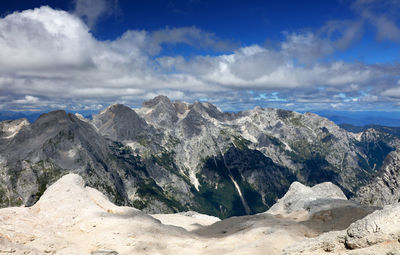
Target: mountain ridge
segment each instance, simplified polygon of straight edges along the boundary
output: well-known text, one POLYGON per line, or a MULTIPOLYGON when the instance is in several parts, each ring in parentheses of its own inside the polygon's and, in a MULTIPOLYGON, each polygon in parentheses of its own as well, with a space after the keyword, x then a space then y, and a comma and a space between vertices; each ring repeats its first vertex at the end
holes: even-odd
MULTIPOLYGON (((119 104, 113 105, 89 119, 62 111, 56 111, 43 115, 35 122, 22 128, 13 137, 1 140, 0 149, 0 171, 3 177, 0 181, 0 194, 14 193, 0 203, 4 206, 11 204, 33 204, 40 196, 40 191, 55 181, 62 172, 71 171, 82 174, 87 183, 107 194, 112 201, 122 205, 131 205, 148 212, 174 212, 186 210, 193 210, 223 218, 232 216, 265 211, 286 191, 292 181, 299 181, 308 185, 314 185, 328 180, 340 186, 347 196, 354 196, 358 188, 366 184, 377 171, 385 158, 400 142, 397 137, 380 131, 357 134, 346 131, 327 119, 311 113, 302 114, 285 110, 259 107, 238 113, 224 113, 212 104, 203 102, 188 103, 170 100, 163 95, 143 103, 143 108, 135 109, 119 104), (37 179, 27 186, 27 179, 37 179), (18 190, 17 185, 22 186, 26 190, 18 190), (379 152, 380 157, 374 157, 374 152, 379 152), (369 146, 374 143, 380 146, 369 146)), ((5 127, 8 122, 0 122, 0 127, 5 127)))

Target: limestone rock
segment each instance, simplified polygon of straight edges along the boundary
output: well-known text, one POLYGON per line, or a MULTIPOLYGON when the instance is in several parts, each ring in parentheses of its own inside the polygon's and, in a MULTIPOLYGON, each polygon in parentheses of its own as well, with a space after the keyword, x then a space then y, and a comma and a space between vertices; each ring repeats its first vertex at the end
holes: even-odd
POLYGON ((400 201, 400 149, 398 149, 390 153, 385 160, 381 168, 378 172, 376 177, 375 177, 366 185, 360 188, 356 195, 355 200, 365 204, 380 206, 396 203, 400 201))
POLYGON ((396 203, 397 204, 385 206, 382 210, 378 210, 351 224, 346 230, 334 232, 330 232, 311 239, 305 240, 286 249, 284 254, 323 254, 328 251, 331 254, 392 254, 392 252, 400 249, 400 245, 399 241, 400 235, 400 204, 396 203))
POLYGON ((308 187, 298 182, 291 183, 291 185, 287 193, 272 206, 267 212, 268 213, 276 215, 279 214, 284 216, 288 216, 293 213, 301 213, 301 212, 313 214, 320 210, 325 210, 329 209, 335 205, 335 203, 340 203, 340 200, 347 200, 347 199, 343 192, 335 185, 331 183, 327 182, 316 185, 312 187, 308 187))
POLYGON ((346 243, 345 241, 346 246, 352 249, 359 248, 367 247, 381 242, 393 240, 398 240, 400 236, 400 204, 396 203, 397 204, 385 206, 382 210, 378 210, 364 218, 350 225, 350 226, 347 230, 346 243))

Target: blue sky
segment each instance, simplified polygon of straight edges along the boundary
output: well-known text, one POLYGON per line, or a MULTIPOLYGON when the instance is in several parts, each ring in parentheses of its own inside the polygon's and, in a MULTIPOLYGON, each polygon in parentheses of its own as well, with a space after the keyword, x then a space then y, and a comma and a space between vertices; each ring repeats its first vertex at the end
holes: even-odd
POLYGON ((400 104, 400 3, 395 0, 322 1, 318 0, 290 1, 210 1, 193 0, 167 1, 145 0, 138 1, 112 0, 79 0, 61 1, 21 0, 17 1, 3 1, 0 8, 0 110, 40 111, 53 109, 88 110, 101 109, 113 103, 122 103, 135 107, 145 100, 160 94, 168 95, 171 99, 185 101, 206 100, 216 104, 224 110, 239 110, 252 108, 256 106, 284 108, 299 111, 343 110, 350 111, 398 111, 400 104))

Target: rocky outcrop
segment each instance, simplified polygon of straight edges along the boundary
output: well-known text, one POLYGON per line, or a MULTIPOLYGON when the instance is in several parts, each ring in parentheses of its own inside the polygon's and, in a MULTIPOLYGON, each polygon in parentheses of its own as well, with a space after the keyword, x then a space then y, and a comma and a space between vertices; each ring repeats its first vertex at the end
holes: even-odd
POLYGON ((276 215, 281 215, 287 217, 294 213, 297 215, 302 212, 306 213, 308 217, 319 211, 327 210, 339 205, 343 207, 343 201, 348 200, 339 187, 331 183, 327 182, 310 187, 304 185, 298 182, 293 182, 286 194, 273 205, 267 212, 268 213, 276 215))
MULTIPOLYGON (((47 189, 36 204, 31 207, 14 207, 0 209, 0 253, 31 254, 192 254, 269 254, 273 255, 281 254, 284 248, 300 243, 302 248, 298 246, 286 249, 286 254, 296 254, 311 251, 321 255, 325 251, 346 251, 352 243, 354 248, 383 244, 387 245, 388 240, 398 240, 398 206, 388 207, 353 224, 346 231, 337 231, 348 227, 349 223, 344 227, 337 223, 349 214, 358 214, 353 208, 341 207, 345 210, 339 215, 334 213, 328 218, 313 218, 301 222, 267 213, 249 216, 233 217, 223 220, 191 211, 176 214, 150 215, 131 207, 117 206, 109 201, 106 196, 97 190, 86 186, 83 178, 75 174, 66 174, 47 189), (314 244, 313 248, 303 244, 314 244), (322 234, 330 230, 334 231, 322 234)), ((342 194, 331 184, 325 183, 314 189, 314 193, 323 190, 323 194, 318 195, 319 199, 344 198, 342 194)), ((300 186, 294 183, 287 197, 300 186)), ((307 186, 301 188, 307 191, 307 186)))
POLYGON ((329 254, 396 254, 391 252, 400 250, 400 245, 399 241, 400 235, 400 204, 396 203, 397 204, 385 206, 382 210, 377 210, 364 218, 354 222, 346 230, 327 233, 315 238, 297 244, 290 248, 286 249, 285 254, 324 254, 329 252, 329 254))
POLYGON ((348 229, 346 230, 345 245, 347 248, 352 249, 362 248, 370 246, 387 241, 398 241, 400 237, 400 204, 396 203, 397 204, 385 206, 382 210, 379 210, 356 222, 350 225, 348 229))
POLYGON ((377 174, 367 185, 360 188, 356 195, 355 200, 365 204, 380 206, 396 203, 400 201, 400 151, 399 149, 390 153, 385 160, 381 168, 377 174))
POLYGON ((22 255, 26 253, 41 254, 53 253, 62 254, 107 254, 99 251, 115 251, 108 254, 122 254, 137 253, 141 248, 140 241, 138 246, 135 235, 142 234, 141 239, 151 243, 148 236, 155 232, 159 236, 164 236, 159 240, 183 236, 185 232, 180 228, 169 226, 161 226, 159 221, 132 207, 119 207, 111 203, 103 194, 96 190, 85 186, 85 182, 80 176, 73 174, 67 174, 46 190, 41 198, 34 206, 27 208, 8 208, 0 210, 0 218, 2 223, 0 227, 1 251, 9 250, 22 255), (141 231, 133 231, 136 229, 141 231))
POLYGON ((5 121, 0 122, 0 139, 10 139, 12 138, 23 128, 30 125, 30 124, 27 119, 23 119, 25 118, 21 119, 5 121))

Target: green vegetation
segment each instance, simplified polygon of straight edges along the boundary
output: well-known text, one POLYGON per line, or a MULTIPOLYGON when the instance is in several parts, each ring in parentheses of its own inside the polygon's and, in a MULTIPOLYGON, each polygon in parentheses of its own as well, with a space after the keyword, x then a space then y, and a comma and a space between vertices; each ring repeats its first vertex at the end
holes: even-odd
POLYGON ((391 147, 387 142, 380 140, 376 141, 362 141, 357 143, 357 145, 361 147, 362 150, 366 156, 368 158, 367 163, 369 167, 366 167, 364 163, 363 165, 365 170, 375 170, 379 169, 382 165, 384 160, 389 153, 395 150, 395 148, 391 147))
POLYGON ((191 185, 189 178, 181 173, 175 163, 175 158, 174 160, 175 155, 175 151, 163 151, 161 154, 157 155, 152 155, 152 160, 158 165, 171 172, 180 177, 187 183, 191 185))
POLYGON ((5 189, 1 187, 0 188, 0 206, 3 207, 9 206, 9 202, 10 202, 8 197, 6 189, 5 189))
POLYGON ((208 181, 200 175, 195 176, 199 179, 200 184, 199 191, 196 197, 196 201, 200 206, 196 208, 199 212, 220 217, 221 218, 226 218, 232 216, 244 215, 245 213, 244 209, 241 203, 240 198, 233 184, 229 179, 223 178, 219 179, 216 183, 208 183, 208 181))
POLYGON ((247 140, 241 136, 237 135, 232 135, 233 141, 234 146, 240 150, 244 150, 249 148, 247 147, 252 143, 248 140, 247 140))
POLYGON ((307 185, 314 185, 326 181, 330 181, 336 184, 338 184, 336 180, 340 180, 339 175, 340 169, 336 166, 330 164, 325 158, 331 150, 330 146, 331 146, 332 139, 331 134, 326 134, 325 135, 323 139, 321 139, 326 141, 316 142, 313 144, 311 144, 305 139, 296 141, 291 143, 290 145, 293 151, 288 153, 292 160, 297 163, 301 163, 303 166, 297 174, 297 178, 302 181, 307 185))
POLYGON ((169 134, 168 137, 168 145, 169 143, 170 147, 174 147, 182 142, 178 139, 179 138, 173 137, 173 136, 169 134))
POLYGON ((292 117, 293 117, 293 112, 291 111, 281 109, 277 109, 277 114, 280 119, 288 119, 292 117))
POLYGON ((302 127, 304 127, 304 125, 301 120, 301 116, 297 116, 297 117, 290 118, 289 121, 292 125, 302 127))
POLYGON ((137 140, 137 141, 141 146, 146 147, 151 144, 151 140, 145 137, 139 137, 137 140))
POLYGON ((137 193, 142 200, 143 201, 135 201, 134 206, 139 209, 143 209, 143 208, 147 207, 150 202, 155 200, 160 201, 166 205, 170 208, 175 212, 183 211, 188 208, 186 208, 183 206, 176 200, 172 197, 165 194, 162 188, 156 184, 154 180, 148 179, 150 180, 143 180, 141 183, 140 181, 137 193))
POLYGON ((264 156, 261 152, 254 150, 231 147, 224 155, 228 169, 225 165, 222 155, 205 159, 203 168, 197 175, 200 184, 198 193, 194 188, 192 191, 195 195, 195 200, 199 207, 194 209, 200 212, 224 218, 246 214, 238 193, 230 177, 231 174, 239 186, 245 200, 250 208, 252 214, 265 211, 271 205, 276 201, 277 197, 282 196, 294 178, 288 171, 275 165, 272 160, 264 156), (245 178, 246 173, 251 175, 255 174, 257 184, 250 184, 245 178), (267 204, 263 203, 263 198, 261 194, 262 190, 265 190, 264 198, 267 204))
POLYGON ((33 165, 32 164, 32 169, 36 176, 36 180, 38 185, 38 190, 36 194, 34 195, 35 197, 35 202, 41 197, 49 185, 53 183, 63 175, 62 171, 49 161, 39 161, 39 162, 33 165))

